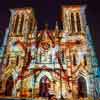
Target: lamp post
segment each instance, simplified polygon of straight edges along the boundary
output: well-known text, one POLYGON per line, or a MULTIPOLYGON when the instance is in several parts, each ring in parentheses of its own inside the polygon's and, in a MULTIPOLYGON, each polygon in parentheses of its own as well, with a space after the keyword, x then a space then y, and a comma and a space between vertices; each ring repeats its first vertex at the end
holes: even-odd
POLYGON ((32 75, 34 74, 34 76, 33 76, 32 77, 32 87, 33 85, 32 92, 32 100, 33 100, 33 94, 35 91, 34 92, 36 80, 36 76, 35 72, 32 71, 35 69, 31 68, 30 71, 30 72, 32 75), (34 80, 33 81, 33 79, 34 79, 34 80))
MULTIPOLYGON (((62 87, 62 70, 63 70, 61 66, 63 65, 61 64, 62 62, 60 58, 57 59, 61 61, 58 61, 60 66, 60 100, 64 100, 64 98, 62 92, 63 92, 62 87)), ((62 38, 62 36, 58 36, 59 41, 58 43, 59 47, 61 45, 60 43, 62 38)), ((60 48, 59 48, 57 54, 59 57, 60 49, 60 48)))
POLYGON ((62 69, 60 69, 60 100, 64 100, 64 98, 62 92, 62 69))

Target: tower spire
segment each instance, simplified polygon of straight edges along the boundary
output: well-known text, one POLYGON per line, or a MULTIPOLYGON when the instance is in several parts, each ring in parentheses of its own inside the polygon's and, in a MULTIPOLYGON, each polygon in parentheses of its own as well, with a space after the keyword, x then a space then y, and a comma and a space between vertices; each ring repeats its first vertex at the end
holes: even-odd
POLYGON ((34 31, 36 34, 37 30, 37 22, 34 27, 34 31))
POLYGON ((58 22, 56 20, 55 32, 55 36, 58 37, 59 37, 59 29, 58 22))
POLYGON ((55 31, 56 30, 58 33, 59 29, 58 22, 56 21, 55 31))
POLYGON ((45 23, 45 30, 48 30, 48 23, 45 23))

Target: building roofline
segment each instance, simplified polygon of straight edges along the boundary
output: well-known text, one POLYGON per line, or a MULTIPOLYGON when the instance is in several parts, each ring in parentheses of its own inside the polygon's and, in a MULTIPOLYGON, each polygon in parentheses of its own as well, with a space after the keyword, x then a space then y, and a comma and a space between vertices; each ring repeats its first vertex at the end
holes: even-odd
POLYGON ((33 10, 35 8, 29 7, 17 7, 19 8, 15 7, 17 8, 11 8, 8 10, 23 10, 28 9, 33 10))

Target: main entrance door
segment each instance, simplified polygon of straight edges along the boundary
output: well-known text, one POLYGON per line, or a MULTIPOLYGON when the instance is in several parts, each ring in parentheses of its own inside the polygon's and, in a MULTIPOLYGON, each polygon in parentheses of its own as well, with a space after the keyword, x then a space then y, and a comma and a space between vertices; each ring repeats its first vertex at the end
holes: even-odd
POLYGON ((49 93, 50 81, 47 76, 43 76, 40 80, 40 82, 39 95, 42 97, 48 97, 49 95, 49 93))
POLYGON ((78 80, 78 93, 79 97, 87 97, 87 90, 86 79, 85 81, 84 77, 81 76, 78 80))
POLYGON ((6 84, 5 95, 6 96, 12 96, 12 91, 14 83, 13 82, 13 77, 11 75, 7 80, 6 84))

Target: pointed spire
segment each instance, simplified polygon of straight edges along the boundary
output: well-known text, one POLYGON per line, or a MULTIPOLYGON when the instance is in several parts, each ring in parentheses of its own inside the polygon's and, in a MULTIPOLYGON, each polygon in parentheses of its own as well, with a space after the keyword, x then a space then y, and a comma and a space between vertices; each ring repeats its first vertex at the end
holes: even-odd
POLYGON ((45 29, 48 30, 48 23, 45 23, 45 29))
POLYGON ((56 20, 55 32, 55 36, 58 37, 59 37, 59 29, 58 22, 56 20))
POLYGON ((58 33, 59 29, 58 22, 56 21, 55 31, 56 30, 58 33))
POLYGON ((34 32, 37 32, 37 22, 34 27, 34 32))
POLYGON ((12 18, 15 14, 16 16, 16 11, 12 9, 8 10, 10 11, 12 18))

